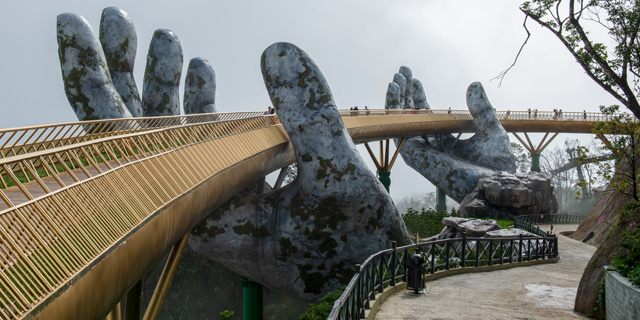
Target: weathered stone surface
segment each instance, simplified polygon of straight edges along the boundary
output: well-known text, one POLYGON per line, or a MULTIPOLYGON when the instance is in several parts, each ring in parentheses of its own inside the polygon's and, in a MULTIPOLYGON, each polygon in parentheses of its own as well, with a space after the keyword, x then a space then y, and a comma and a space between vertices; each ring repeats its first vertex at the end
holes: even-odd
POLYGON ((108 7, 103 10, 100 25, 100 41, 105 54, 107 63, 113 84, 133 117, 139 117, 143 116, 141 99, 134 78, 133 73, 137 48, 137 36, 133 22, 126 12, 116 7, 108 7))
MULTIPOLYGON (((515 172, 515 158, 512 153, 509 139, 506 132, 499 122, 481 84, 476 82, 471 84, 467 91, 467 103, 476 127, 476 132, 471 138, 464 140, 459 140, 451 135, 416 137, 407 140, 400 153, 406 163, 424 176, 435 185, 445 191, 448 196, 459 202, 476 187, 478 180, 483 177, 493 175, 500 171, 515 172)), ((394 76, 394 82, 400 90, 396 90, 395 85, 390 84, 387 93, 387 109, 408 108, 403 102, 402 92, 404 75, 397 72, 394 76)), ((415 90, 411 93, 422 106, 422 95, 426 104, 426 96, 420 83, 416 81, 415 90)), ((405 66, 400 69, 410 75, 405 66)), ((414 88, 413 84, 409 87, 414 88)))
POLYGON ((412 81, 412 94, 414 106, 418 109, 430 109, 422 83, 417 79, 413 78, 412 81))
POLYGON ((185 87, 183 107, 186 114, 211 113, 217 112, 215 104, 216 81, 214 69, 206 59, 197 57, 190 60, 185 80, 185 87))
POLYGON ((57 34, 58 50, 66 96, 70 104, 79 120, 88 120, 132 117, 113 85, 107 67, 103 51, 93 29, 83 17, 70 13, 64 13, 57 16, 57 34))
POLYGON ((459 211, 462 216, 467 217, 513 218, 515 216, 525 214, 548 214, 557 212, 558 208, 557 200, 553 194, 553 188, 550 183, 550 178, 544 174, 535 172, 524 174, 513 174, 502 172, 494 175, 481 178, 478 182, 477 188, 466 196, 461 202, 459 211))
POLYGON ((518 237, 521 235, 524 237, 537 237, 537 235, 517 228, 513 228, 511 229, 504 229, 494 230, 486 232, 485 237, 495 238, 499 238, 518 237))
POLYGON ((479 220, 463 218, 455 217, 447 217, 443 218, 442 222, 445 226, 453 228, 459 232, 468 236, 477 237, 483 236, 486 232, 500 229, 500 228, 497 222, 493 220, 479 220))
POLYGON ((149 47, 143 85, 143 95, 142 100, 144 116, 159 116, 180 115, 180 110, 179 86, 183 62, 183 52, 179 39, 172 31, 165 29, 159 29, 155 31, 149 47))
POLYGON ((236 197, 213 213, 195 228, 189 243, 194 250, 224 264, 231 269, 253 280, 275 289, 307 299, 315 299, 347 282, 353 273, 353 266, 365 260, 370 254, 389 247, 392 239, 401 244, 409 243, 409 239, 403 222, 384 187, 368 169, 349 136, 339 115, 327 83, 317 66, 305 52, 290 43, 275 43, 264 51, 261 62, 263 76, 270 98, 295 150, 298 174, 294 181, 280 189, 253 197, 236 197))
MULTIPOLYGON (((465 216, 502 218, 511 218, 515 215, 530 213, 551 213, 557 211, 557 203, 553 195, 549 177, 535 173, 524 175, 515 175, 515 158, 512 152, 508 135, 500 123, 490 102, 481 84, 476 82, 469 85, 466 96, 467 104, 477 131, 470 139, 460 140, 449 134, 408 138, 400 151, 403 160, 453 199, 461 204, 461 214, 465 216)), ((407 100, 403 100, 402 90, 405 79, 413 76, 407 67, 401 67, 401 73, 394 74, 394 81, 389 85, 386 98, 386 109, 406 109, 407 100)), ((422 102, 426 103, 426 96, 419 81, 412 77, 412 96, 417 107, 422 108, 422 102)))
POLYGON ((412 72, 410 68, 406 66, 400 66, 399 73, 403 75, 406 81, 404 97, 404 107, 407 109, 411 109, 414 107, 413 94, 413 79, 412 72))

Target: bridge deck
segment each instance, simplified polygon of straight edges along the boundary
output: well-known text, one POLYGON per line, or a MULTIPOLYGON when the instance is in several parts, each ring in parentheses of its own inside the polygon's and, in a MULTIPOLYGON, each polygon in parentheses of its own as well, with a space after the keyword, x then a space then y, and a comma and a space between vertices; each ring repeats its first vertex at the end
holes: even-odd
MULTIPOLYGON (((0 159, 0 243, 0 310, 0 320, 37 316, 44 318, 102 318, 164 253, 212 210, 257 179, 294 161, 287 135, 274 116, 267 119, 255 113, 244 113, 222 121, 217 117, 204 117, 202 122, 181 120, 169 125, 158 119, 158 125, 139 126, 134 130, 114 130, 126 121, 117 119, 118 125, 103 123, 108 130, 81 130, 88 127, 85 123, 64 124, 55 129, 74 134, 44 134, 35 127, 3 130, 0 137, 4 159, 0 159), (30 182, 22 182, 18 176, 21 172, 30 182), (7 188, 7 181, 17 185, 7 188), (22 140, 14 137, 35 137, 22 140)), ((473 132, 470 114, 464 112, 360 110, 342 112, 345 124, 356 143, 439 132, 473 132)), ((555 119, 548 113, 539 112, 535 120, 528 113, 502 113, 504 128, 520 132, 525 127, 535 131, 589 132, 597 115, 590 114, 581 120, 555 119)), ((573 118, 585 116, 578 112, 573 118)))

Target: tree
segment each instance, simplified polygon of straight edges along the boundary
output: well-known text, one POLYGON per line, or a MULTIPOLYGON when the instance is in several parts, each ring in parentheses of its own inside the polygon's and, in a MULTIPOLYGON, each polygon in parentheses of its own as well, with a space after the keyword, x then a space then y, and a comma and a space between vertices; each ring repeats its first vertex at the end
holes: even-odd
MULTIPOLYGON (((616 157, 616 162, 606 161, 595 162, 598 168, 597 174, 610 183, 610 185, 615 192, 629 196, 637 202, 640 200, 640 123, 630 115, 625 113, 617 113, 620 107, 615 105, 610 107, 600 106, 600 110, 611 117, 608 121, 597 122, 593 132, 603 142, 599 148, 613 153, 616 157)), ((585 158, 584 151, 580 158, 585 158)), ((583 180, 582 184, 587 183, 583 180)))
POLYGON ((516 160, 516 171, 519 173, 527 173, 531 171, 531 157, 529 153, 519 143, 511 142, 511 146, 516 160))
POLYGON ((638 101, 640 72, 640 41, 638 35, 640 27, 640 1, 608 0, 533 0, 523 2, 519 9, 525 14, 523 26, 527 33, 527 37, 520 49, 512 65, 497 77, 501 81, 509 70, 513 67, 531 35, 527 27, 527 22, 530 18, 554 34, 573 56, 590 78, 640 118, 640 105, 638 101), (607 47, 604 43, 595 41, 587 28, 608 33, 611 46, 607 47))

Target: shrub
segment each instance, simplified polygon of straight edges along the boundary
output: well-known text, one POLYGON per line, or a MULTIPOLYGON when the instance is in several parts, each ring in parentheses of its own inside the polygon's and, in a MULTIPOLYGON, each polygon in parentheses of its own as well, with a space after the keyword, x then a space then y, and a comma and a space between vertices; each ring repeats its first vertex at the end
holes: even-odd
POLYGON ((298 318, 301 320, 322 320, 327 319, 333 307, 334 302, 340 297, 345 288, 344 286, 337 290, 329 293, 323 297, 318 300, 318 304, 310 303, 310 308, 298 318))

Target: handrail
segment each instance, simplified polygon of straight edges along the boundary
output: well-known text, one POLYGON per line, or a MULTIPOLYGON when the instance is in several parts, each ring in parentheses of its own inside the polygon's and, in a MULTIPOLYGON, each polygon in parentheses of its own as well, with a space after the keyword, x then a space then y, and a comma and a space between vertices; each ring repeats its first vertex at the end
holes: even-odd
POLYGON ((4 208, 11 208, 17 203, 34 199, 34 194, 48 194, 71 183, 75 183, 126 163, 171 150, 184 145, 277 124, 280 124, 276 116, 266 122, 261 116, 245 117, 228 120, 217 120, 142 131, 98 138, 34 152, 25 153, 6 158, 0 160, 0 214, 4 208), (20 193, 15 193, 13 198, 7 194, 9 187, 20 189, 20 193), (47 183, 44 179, 55 180, 55 184, 47 183))
MULTIPOLYGON (((248 112, 214 113, 155 117, 129 118, 72 122, 13 128, 0 129, 0 158, 8 157, 91 140, 111 136, 195 123, 232 120, 264 116, 264 112, 252 111, 248 112)), ((530 113, 526 111, 496 111, 499 120, 571 121, 590 122, 607 120, 616 115, 609 116, 596 112, 565 112, 560 115, 549 111, 539 111, 530 113)), ((466 120, 473 120, 468 110, 447 110, 443 109, 413 110, 399 110, 371 109, 369 110, 340 110, 339 113, 344 117, 414 114, 429 114, 442 116, 443 119, 466 120)), ((269 117, 278 118, 273 115, 269 117)))
POLYGON ((255 153, 257 149, 270 143, 280 145, 288 142, 276 120, 267 122, 261 117, 191 124, 109 137, 1 159, 0 164, 3 174, 13 180, 26 201, 15 205, 0 189, 0 194, 7 207, 0 212, 0 319, 19 318, 56 292, 79 272, 92 263, 117 241, 134 230, 152 214, 215 173, 255 153), (227 145, 244 145, 246 150, 230 152, 212 145, 213 140, 225 140, 227 145), (33 175, 35 182, 21 183, 13 172, 20 166, 33 175), (37 168, 44 168, 51 179, 39 178, 37 168), (36 197, 33 188, 39 188, 44 194, 36 197), (57 190, 49 186, 56 184, 57 190))
POLYGON ((391 249, 383 250, 368 257, 362 265, 356 265, 354 275, 340 297, 335 302, 328 319, 333 320, 361 319, 365 317, 365 311, 370 308, 370 302, 375 299, 377 293, 382 293, 386 287, 395 287, 398 283, 406 281, 408 261, 412 253, 416 252, 422 255, 426 264, 425 273, 434 274, 439 271, 472 267, 478 267, 532 261, 554 261, 558 256, 558 247, 557 236, 553 235, 530 237, 521 236, 517 237, 499 238, 473 238, 467 237, 429 241, 397 248, 394 241, 391 249))
POLYGON ((81 142, 112 136, 177 126, 185 124, 232 120, 262 116, 263 112, 238 112, 183 115, 155 117, 127 118, 71 122, 14 128, 0 129, 0 159, 21 154, 40 151, 48 149, 81 142))
POLYGON ((534 225, 539 224, 576 224, 581 223, 585 216, 577 215, 549 214, 530 214, 528 215, 522 215, 514 217, 514 227, 542 236, 550 234, 540 229, 540 228, 534 225))

